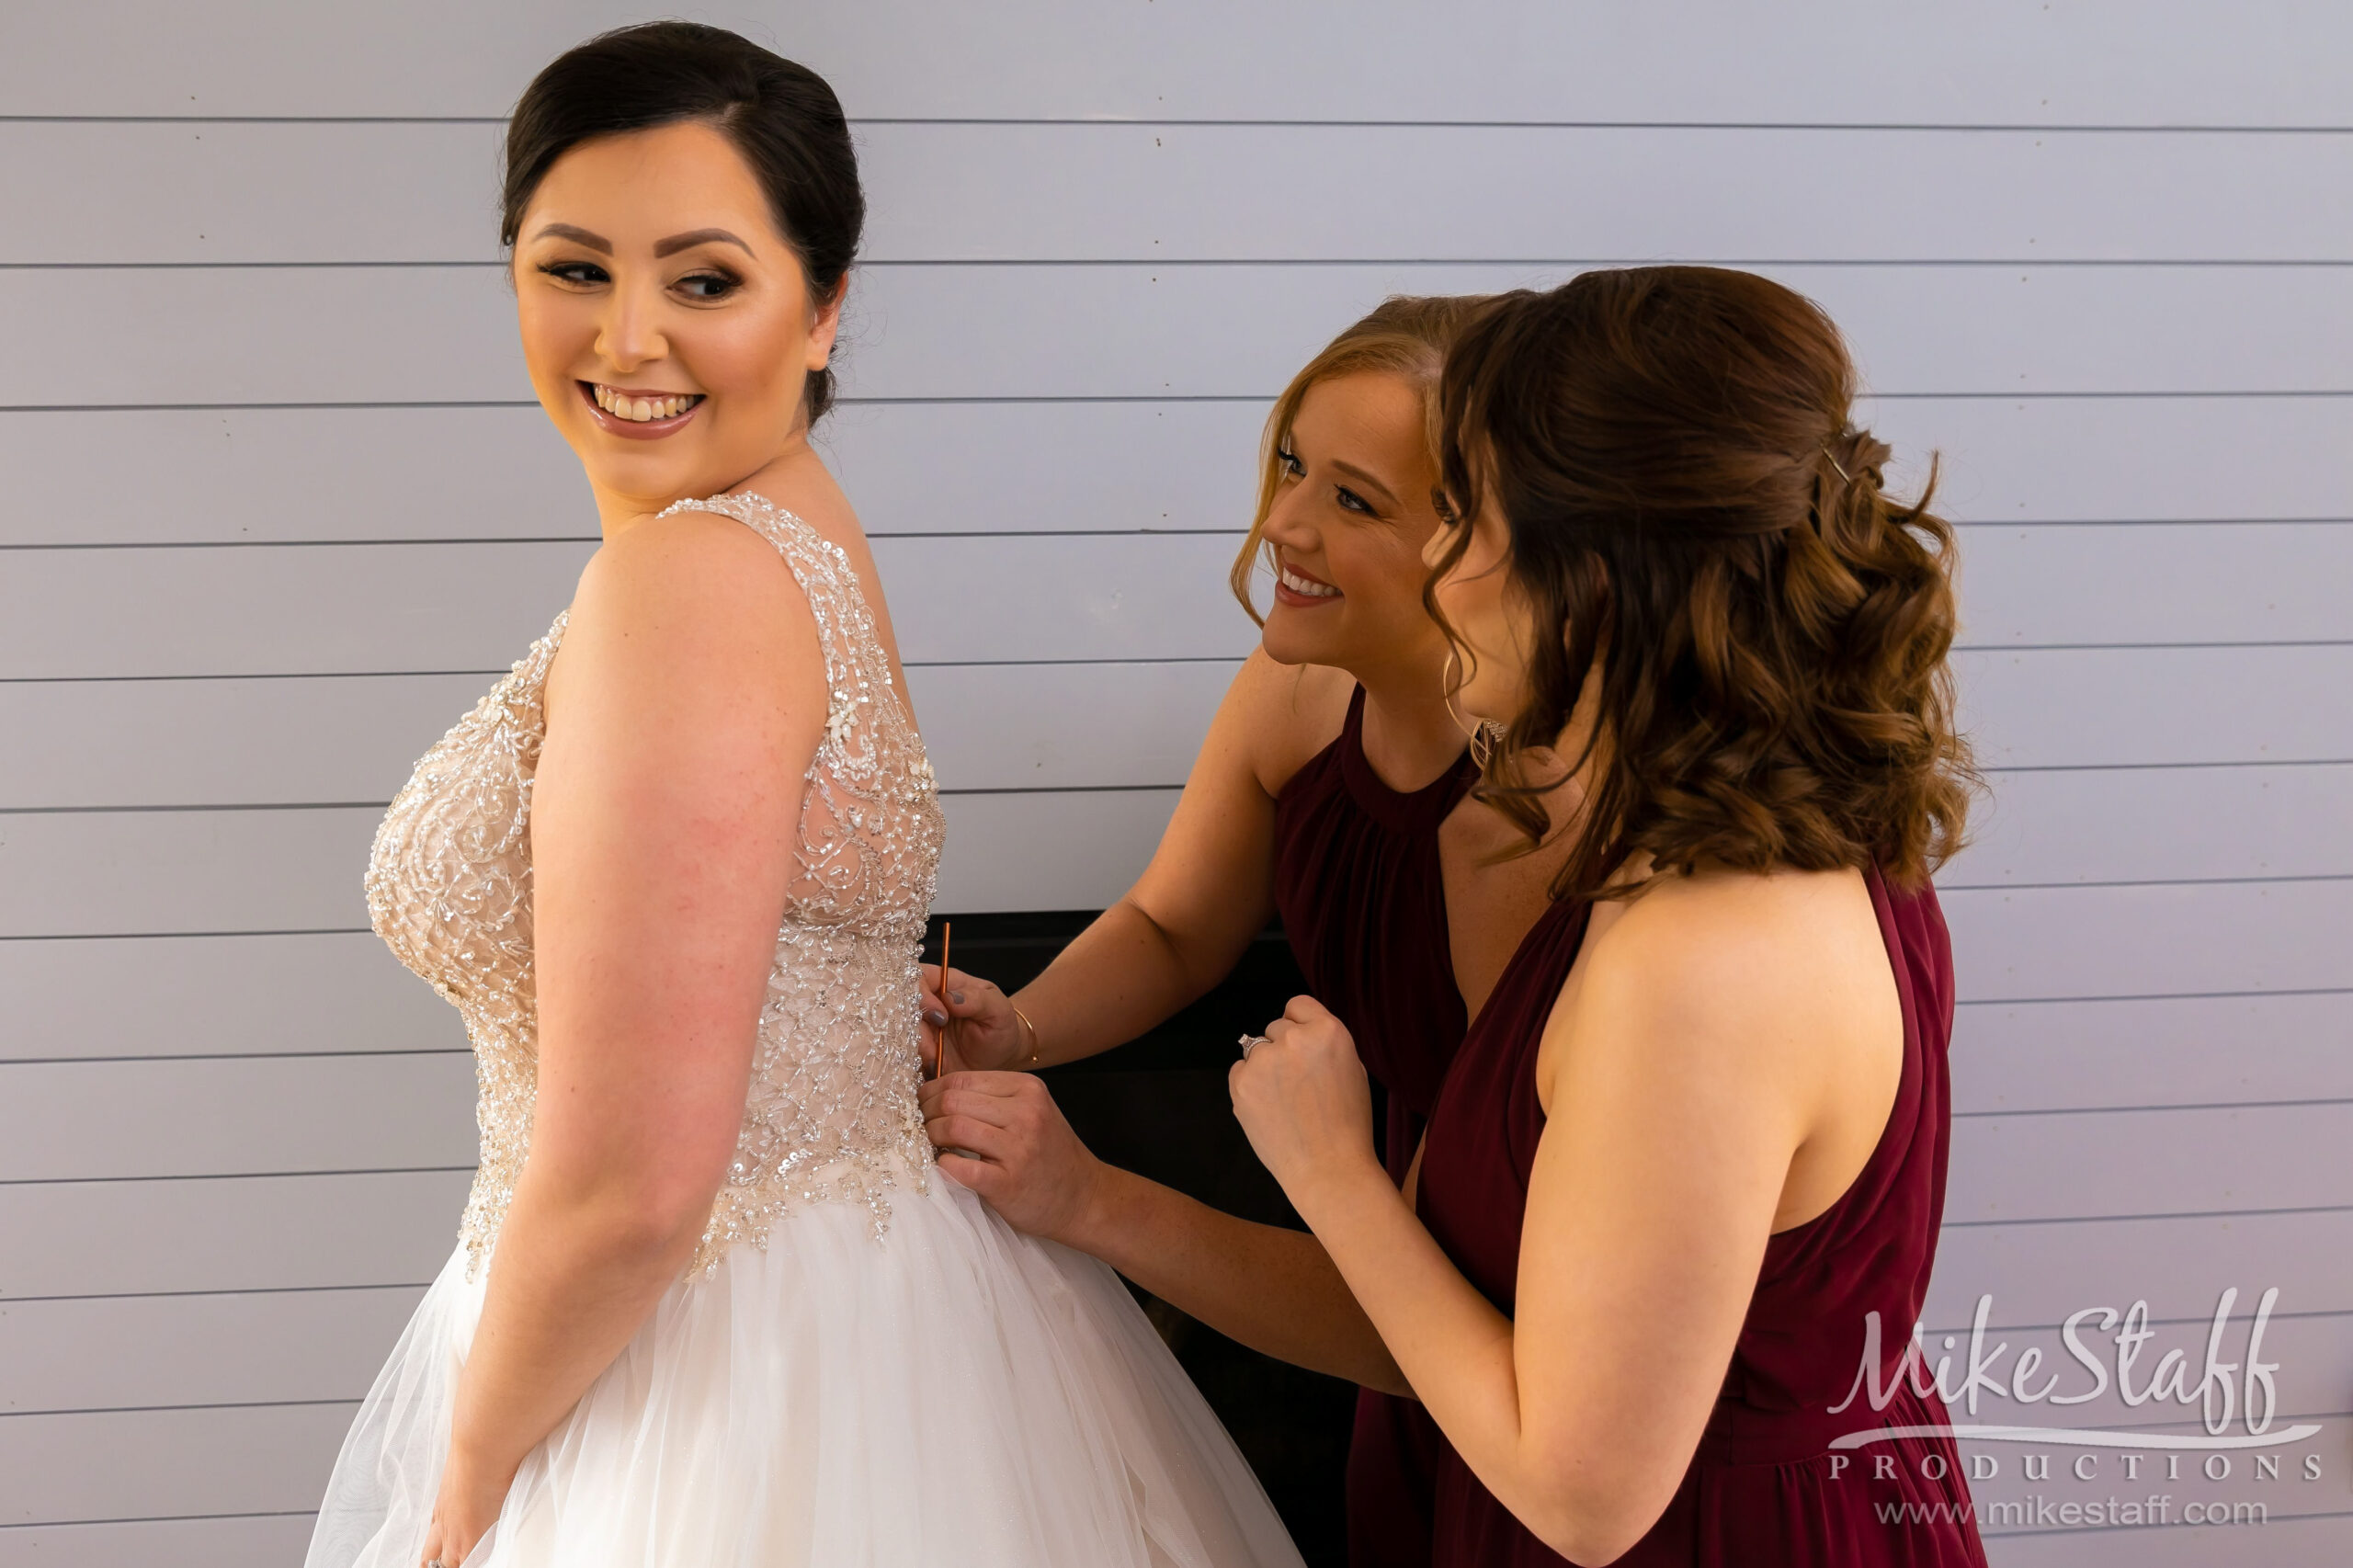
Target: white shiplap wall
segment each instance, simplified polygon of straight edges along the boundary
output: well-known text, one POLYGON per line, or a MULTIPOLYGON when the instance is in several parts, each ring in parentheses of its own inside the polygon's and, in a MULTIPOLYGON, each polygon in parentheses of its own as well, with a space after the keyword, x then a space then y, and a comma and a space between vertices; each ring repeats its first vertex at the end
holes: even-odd
MULTIPOLYGON (((696 7, 824 71, 858 120, 874 212, 832 449, 875 539, 952 816, 946 909, 1099 907, 1142 863, 1249 629, 1223 596, 1265 402, 1313 347, 1382 294, 1549 283, 1596 263, 1675 258, 1750 265, 1819 297, 1848 330, 1877 395, 1869 415, 1910 462, 1941 448, 1965 560, 1963 691, 1999 796, 1976 845, 1941 878, 1962 983, 1952 1190, 1930 1324, 1961 1327, 1982 1290, 2018 1341, 2079 1307, 2144 1297, 2194 1350, 2221 1289, 2284 1290, 2269 1339, 2286 1415, 2322 1420, 2323 1482, 2213 1489, 2269 1505, 2264 1530, 2028 1528, 1994 1544, 1996 1564, 2340 1563, 2353 1541, 2353 19, 2339 6, 2274 0, 1978 4, 1586 4, 869 0, 862 5, 696 7)), ((607 4, 95 3, 0 12, 0 1564, 293 1563, 341 1429, 449 1236, 472 1158, 471 1074, 452 1017, 365 934, 358 877, 374 820, 413 758, 561 607, 595 532, 578 473, 528 398, 492 239, 497 121, 533 70, 570 41, 640 13, 607 4)), ((2157 1424, 2148 1406, 2072 1413, 2112 1425, 2157 1424)))

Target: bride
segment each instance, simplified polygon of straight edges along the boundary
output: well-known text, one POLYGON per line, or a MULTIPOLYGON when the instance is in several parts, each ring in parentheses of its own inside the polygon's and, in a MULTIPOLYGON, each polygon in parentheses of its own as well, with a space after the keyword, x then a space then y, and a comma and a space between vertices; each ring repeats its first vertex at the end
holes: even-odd
POLYGON ((479 1063, 482 1158, 458 1247, 394 1348, 346 1439, 308 1555, 312 1568, 761 1564, 1297 1565, 1297 1553, 1233 1444, 1105 1266, 1014 1233, 935 1166, 919 1112, 918 958, 943 823, 869 549, 851 507, 805 439, 834 390, 826 367, 864 208, 846 122, 824 82, 727 31, 661 22, 602 36, 556 60, 529 88, 509 127, 504 216, 524 349, 539 399, 586 468, 604 532, 568 611, 421 762, 382 823, 366 881, 375 930, 464 1016, 479 1063))

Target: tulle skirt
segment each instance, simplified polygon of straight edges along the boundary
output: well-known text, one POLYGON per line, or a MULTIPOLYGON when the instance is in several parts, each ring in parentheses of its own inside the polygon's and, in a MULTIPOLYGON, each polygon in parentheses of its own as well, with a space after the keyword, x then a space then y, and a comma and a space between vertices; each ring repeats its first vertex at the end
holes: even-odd
MULTIPOLYGON (((1015 1233, 966 1189, 935 1171, 925 1192, 909 1181, 892 1192, 889 1233, 878 1242, 862 1202, 816 1204, 779 1221, 765 1249, 737 1245, 706 1277, 675 1284, 629 1346, 520 1469, 495 1528, 467 1559, 466 1568, 1193 1568, 1301 1563, 1255 1475, 1114 1274, 1095 1259, 1015 1233)), ((417 1568, 446 1450, 455 1384, 483 1303, 483 1282, 467 1282, 461 1247, 430 1288, 358 1415, 329 1483, 307 1568, 417 1568)))

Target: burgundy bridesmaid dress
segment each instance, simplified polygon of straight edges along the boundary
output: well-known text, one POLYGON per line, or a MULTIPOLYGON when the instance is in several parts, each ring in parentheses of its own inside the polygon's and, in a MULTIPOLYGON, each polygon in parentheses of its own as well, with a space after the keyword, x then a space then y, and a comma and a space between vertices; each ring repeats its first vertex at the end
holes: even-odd
MULTIPOLYGON (((1933 888, 1894 894, 1874 865, 1865 874, 1903 1004, 1904 1057, 1897 1096, 1878 1145, 1848 1190, 1817 1219, 1772 1236, 1721 1394, 1689 1469, 1661 1519, 1618 1563, 1626 1568, 1737 1564, 1741 1568, 1984 1568, 1975 1525, 1953 1511, 1970 1501, 1952 1439, 1886 1439, 1833 1452, 1832 1438, 1857 1429, 1946 1423, 1942 1402, 1904 1390, 1884 1411, 1872 1412, 1867 1392, 1833 1416, 1857 1382, 1868 1312, 1878 1311, 1882 1327, 1881 1387, 1903 1357, 1925 1297, 1940 1221, 1950 1126, 1946 1053, 1953 1014, 1953 975, 1948 935, 1933 888), (1882 1523, 1881 1508, 1907 1503, 1919 1524, 1882 1523)), ((1466 1277, 1505 1312, 1512 1312, 1529 1176, 1544 1123, 1533 1075, 1541 1032, 1586 933, 1589 903, 1557 903, 1529 934, 1467 1038, 1431 1116, 1416 1203, 1423 1221, 1466 1277)), ((1432 1562, 1436 1568, 1563 1563, 1483 1486, 1442 1437, 1435 1485, 1432 1562)))
MULTIPOLYGON (((1275 893, 1289 941, 1313 994, 1350 1028, 1370 1075, 1382 1092, 1383 1154, 1391 1177, 1401 1184, 1468 1020, 1452 969, 1438 840, 1438 828, 1478 778, 1467 752, 1438 780, 1408 794, 1389 789, 1373 770, 1362 749, 1363 687, 1352 696, 1342 733, 1293 777, 1277 800, 1275 893)), ((1419 1404, 1367 1390, 1359 1392, 1347 1473, 1347 1517, 1351 1568, 1423 1568, 1430 1561, 1430 1488, 1444 1442, 1419 1404)))

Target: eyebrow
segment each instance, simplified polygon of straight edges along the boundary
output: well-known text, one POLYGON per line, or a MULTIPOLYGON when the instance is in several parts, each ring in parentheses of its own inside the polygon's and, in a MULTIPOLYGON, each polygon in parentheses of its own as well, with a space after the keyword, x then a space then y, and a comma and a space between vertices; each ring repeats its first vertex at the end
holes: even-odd
POLYGON ((573 225, 562 223, 551 223, 542 227, 534 237, 539 238, 552 237, 570 240, 608 256, 612 254, 611 243, 602 236, 573 225))
POLYGON ((749 256, 755 254, 747 244, 731 232, 719 228, 706 228, 676 234, 656 242, 653 248, 655 257, 664 257, 697 245, 710 243, 722 243, 733 244, 749 256))
MULTIPOLYGON (((722 243, 733 244, 749 255, 755 254, 747 244, 731 232, 718 228, 707 228, 676 234, 656 242, 653 248, 655 257, 664 257, 702 244, 722 243)), ((542 227, 534 237, 570 240, 608 256, 613 254, 611 243, 603 236, 574 225, 563 223, 551 223, 542 227)))
POLYGON ((1392 505, 1399 505, 1396 495, 1380 479, 1363 469, 1341 460, 1334 459, 1331 467, 1361 481, 1369 487, 1380 492, 1381 495, 1392 505))

